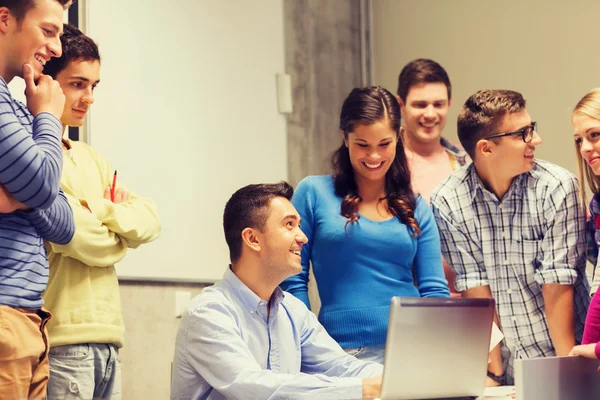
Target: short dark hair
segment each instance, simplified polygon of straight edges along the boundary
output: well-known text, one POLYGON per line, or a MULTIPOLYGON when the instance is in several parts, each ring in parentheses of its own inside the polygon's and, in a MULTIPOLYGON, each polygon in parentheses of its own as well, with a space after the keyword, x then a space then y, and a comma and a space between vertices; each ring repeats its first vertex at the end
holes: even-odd
POLYGON ((523 110, 526 106, 526 102, 521 93, 510 90, 480 90, 468 98, 458 114, 457 127, 458 136, 462 146, 471 158, 475 159, 475 149, 477 142, 487 136, 492 135, 501 123, 505 115, 515 113, 523 110))
POLYGON ((290 201, 293 195, 293 188, 285 181, 273 184, 254 184, 246 186, 236 191, 231 197, 226 204, 223 217, 223 225, 225 238, 229 248, 231 262, 237 262, 241 256, 242 246, 242 231, 248 227, 263 231, 269 216, 269 204, 272 199, 276 197, 282 197, 290 201))
MULTIPOLYGON (((0 0, 0 7, 7 7, 20 25, 23 19, 30 10, 35 7, 38 0, 0 0)), ((70 7, 75 0, 54 0, 62 5, 65 10, 70 7)))
POLYGON ((55 79, 59 72, 66 68, 69 62, 74 61, 100 61, 100 57, 99 50, 95 42, 76 27, 70 24, 64 24, 64 32, 61 37, 62 53, 61 57, 57 58, 51 58, 45 65, 43 72, 55 79))
POLYGON ((420 58, 412 61, 405 65, 398 77, 398 85, 397 94, 404 103, 410 90, 415 85, 423 83, 444 83, 447 89, 448 99, 449 101, 451 98, 451 92, 452 90, 450 80, 447 73, 443 67, 433 60, 420 58))

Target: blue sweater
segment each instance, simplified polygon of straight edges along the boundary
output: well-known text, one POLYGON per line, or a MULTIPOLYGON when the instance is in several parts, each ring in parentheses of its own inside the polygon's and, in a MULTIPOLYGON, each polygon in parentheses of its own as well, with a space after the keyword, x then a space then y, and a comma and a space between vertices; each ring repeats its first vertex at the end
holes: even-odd
POLYGON ((60 181, 62 165, 62 150, 61 146, 62 126, 59 120, 49 113, 40 113, 34 119, 23 104, 13 99, 4 80, 0 77, 0 185, 22 203, 32 209, 28 211, 17 211, 7 214, 0 214, 0 305, 34 309, 42 308, 43 302, 41 294, 45 290, 48 278, 48 265, 46 253, 43 243, 44 239, 57 243, 66 244, 71 240, 75 230, 72 212, 65 196, 60 189, 60 181))
POLYGON ((450 297, 442 266, 439 232, 428 204, 419 195, 415 215, 422 233, 414 238, 409 228, 395 217, 387 221, 375 222, 363 216, 355 223, 346 225, 347 219, 341 215, 341 198, 335 195, 333 176, 308 176, 298 184, 292 200, 302 219, 301 228, 309 239, 302 249, 302 272, 284 281, 281 286, 309 306, 307 287, 310 261, 312 263, 321 301, 319 320, 333 338, 344 348, 351 348, 381 344, 385 343, 387 330, 390 300, 392 296, 415 297, 450 297), (413 284, 413 264, 418 288, 413 284))

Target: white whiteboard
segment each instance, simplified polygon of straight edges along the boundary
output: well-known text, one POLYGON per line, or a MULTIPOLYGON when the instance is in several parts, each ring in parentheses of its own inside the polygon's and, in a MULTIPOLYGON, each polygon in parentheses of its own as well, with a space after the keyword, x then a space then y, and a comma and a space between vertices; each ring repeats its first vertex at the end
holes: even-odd
POLYGON ((162 223, 162 236, 154 242, 130 251, 117 268, 119 276, 124 279, 201 281, 210 282, 220 279, 230 260, 222 229, 222 215, 225 202, 234 191, 249 183, 272 182, 287 179, 287 145, 285 117, 277 112, 275 74, 284 71, 283 0, 263 0, 256 2, 241 0, 180 0, 169 2, 154 0, 87 0, 87 33, 99 44, 102 60, 101 77, 90 116, 89 142, 117 168, 119 181, 140 195, 153 198, 157 203, 162 223))

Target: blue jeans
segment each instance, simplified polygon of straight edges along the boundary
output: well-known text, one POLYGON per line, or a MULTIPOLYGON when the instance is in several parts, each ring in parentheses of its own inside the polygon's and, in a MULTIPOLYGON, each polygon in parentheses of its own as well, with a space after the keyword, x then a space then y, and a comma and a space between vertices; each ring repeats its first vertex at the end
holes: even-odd
POLYGON ((90 343, 52 347, 49 352, 50 374, 48 385, 48 400, 81 400, 102 399, 121 400, 121 370, 117 347, 111 344, 102 344, 90 343))
POLYGON ((385 345, 377 345, 369 346, 354 348, 344 349, 347 354, 351 355, 360 360, 365 361, 373 361, 378 363, 383 364, 384 358, 385 349, 385 345))

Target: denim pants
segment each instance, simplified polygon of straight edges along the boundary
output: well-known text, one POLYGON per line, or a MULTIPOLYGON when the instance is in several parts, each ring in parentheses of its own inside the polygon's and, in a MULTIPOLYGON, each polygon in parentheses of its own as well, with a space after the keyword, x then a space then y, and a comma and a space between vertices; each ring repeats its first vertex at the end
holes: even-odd
POLYGON ((347 354, 351 355, 360 360, 365 361, 373 361, 378 363, 383 364, 384 358, 385 349, 385 345, 377 345, 353 348, 344 349, 347 354))
POLYGON ((104 344, 90 343, 88 344, 81 344, 52 347, 49 352, 50 374, 48 385, 48 400, 89 400, 104 399, 121 400, 121 370, 117 346, 110 344, 104 344))

